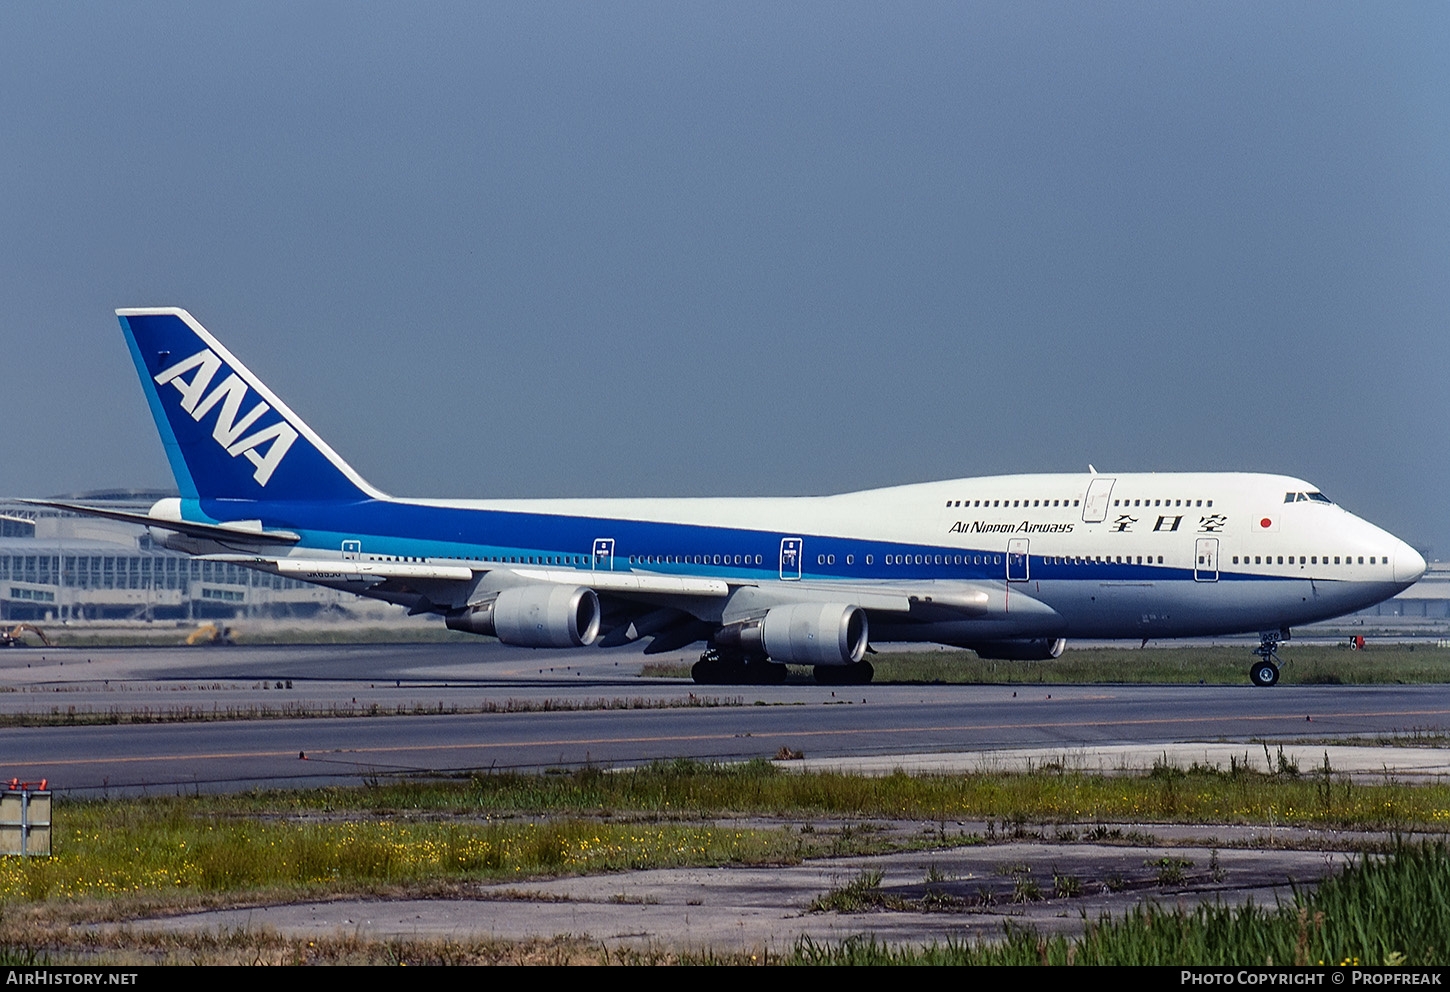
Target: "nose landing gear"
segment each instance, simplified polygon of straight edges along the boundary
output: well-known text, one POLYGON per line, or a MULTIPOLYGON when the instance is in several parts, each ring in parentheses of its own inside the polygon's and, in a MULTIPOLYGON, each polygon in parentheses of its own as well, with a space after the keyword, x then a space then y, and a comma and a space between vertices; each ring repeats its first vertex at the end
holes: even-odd
POLYGON ((1288 639, 1288 630, 1261 632, 1261 644, 1252 652, 1259 658, 1250 667, 1250 677, 1253 684, 1260 686, 1271 686, 1277 683, 1280 677, 1280 660, 1277 654, 1277 647, 1282 639, 1288 639))

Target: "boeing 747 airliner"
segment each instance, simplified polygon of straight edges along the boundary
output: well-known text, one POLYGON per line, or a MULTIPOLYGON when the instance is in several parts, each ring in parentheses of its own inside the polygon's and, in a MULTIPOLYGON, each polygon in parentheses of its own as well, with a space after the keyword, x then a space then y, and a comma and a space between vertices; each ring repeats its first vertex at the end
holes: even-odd
POLYGON ((372 487, 184 309, 148 308, 117 311, 181 495, 158 502, 145 515, 58 502, 46 505, 138 522, 164 532, 167 547, 442 615, 449 627, 531 647, 615 646, 646 640, 646 654, 706 644, 693 676, 704 683, 779 682, 790 665, 810 666, 823 684, 869 682, 868 646, 889 640, 969 647, 986 658, 1056 658, 1068 637, 1141 639, 1260 632, 1251 681, 1270 686, 1280 677, 1275 649, 1292 627, 1349 613, 1392 597, 1423 575, 1425 560, 1405 542, 1340 508, 1309 483, 1285 476, 1243 473, 1063 474, 968 478, 821 497, 775 498, 449 500, 391 497, 372 487))

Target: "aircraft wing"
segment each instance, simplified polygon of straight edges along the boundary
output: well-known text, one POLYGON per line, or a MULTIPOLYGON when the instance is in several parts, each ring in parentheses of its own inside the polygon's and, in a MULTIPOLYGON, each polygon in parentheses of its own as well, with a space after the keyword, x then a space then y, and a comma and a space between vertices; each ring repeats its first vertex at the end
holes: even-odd
MULTIPOLYGON (((518 586, 536 584, 586 587, 614 600, 646 599, 652 602, 664 596, 726 600, 735 590, 755 590, 764 602, 845 601, 868 610, 907 613, 927 602, 966 612, 983 612, 990 608, 988 593, 977 590, 904 589, 899 587, 828 583, 762 584, 695 576, 676 576, 620 571, 590 571, 510 566, 489 568, 422 562, 275 557, 244 554, 211 554, 198 557, 253 567, 303 581, 324 583, 363 582, 375 587, 386 582, 401 586, 423 583, 444 584, 455 587, 454 605, 462 605, 480 577, 488 573, 496 580, 491 586, 518 586)), ((448 600, 430 596, 438 605, 446 605, 448 600)))
POLYGON ((841 602, 875 613, 911 615, 913 619, 940 618, 974 618, 1028 607, 1036 602, 1024 594, 1007 591, 1001 583, 971 582, 854 583, 816 582, 765 583, 694 576, 677 576, 621 571, 591 571, 511 566, 486 568, 467 565, 420 562, 276 557, 241 553, 199 555, 205 559, 240 564, 298 580, 326 584, 362 582, 375 592, 393 586, 399 593, 428 587, 429 606, 464 606, 484 575, 492 577, 487 589, 535 585, 586 587, 616 603, 638 602, 641 608, 663 601, 717 600, 722 606, 706 613, 738 613, 777 605, 806 602, 841 602))
POLYGON ((203 556, 262 567, 286 577, 311 582, 414 580, 427 580, 464 583, 473 580, 476 573, 469 566, 365 560, 266 558, 239 556, 203 556))
POLYGON ((649 638, 646 654, 673 650, 728 630, 765 622, 768 614, 791 616, 806 612, 866 613, 873 629, 958 621, 983 621, 989 629, 1004 621, 1055 618, 1051 608, 1004 583, 927 581, 869 584, 822 581, 754 582, 699 576, 677 576, 625 571, 590 571, 510 565, 491 567, 434 562, 276 557, 242 553, 200 555, 213 561, 225 561, 308 582, 344 589, 406 606, 412 614, 432 612, 445 615, 451 628, 487 634, 505 633, 498 627, 502 616, 525 618, 532 624, 551 617, 558 639, 549 646, 585 645, 597 639, 607 647, 649 638))

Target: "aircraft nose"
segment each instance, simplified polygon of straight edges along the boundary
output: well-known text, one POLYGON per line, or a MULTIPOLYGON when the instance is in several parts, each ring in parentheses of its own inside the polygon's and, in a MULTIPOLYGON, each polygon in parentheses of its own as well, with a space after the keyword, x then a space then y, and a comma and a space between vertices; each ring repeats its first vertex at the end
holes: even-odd
POLYGON ((1407 586, 1414 583, 1423 576, 1427 568, 1426 560, 1414 549, 1401 541, 1393 560, 1393 574, 1395 582, 1407 586))

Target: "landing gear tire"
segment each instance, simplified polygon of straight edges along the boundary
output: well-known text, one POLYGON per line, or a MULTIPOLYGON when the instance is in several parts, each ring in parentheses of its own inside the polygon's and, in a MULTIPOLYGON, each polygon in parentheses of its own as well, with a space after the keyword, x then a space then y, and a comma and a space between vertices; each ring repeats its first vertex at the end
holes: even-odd
POLYGON ((1261 661, 1251 666, 1250 673, 1251 681, 1258 686, 1272 686, 1278 682, 1280 675, 1278 667, 1271 662, 1261 661))
POLYGON ((765 657, 747 658, 741 655, 725 654, 712 649, 706 651, 692 668, 692 678, 696 684, 723 685, 780 685, 786 681, 788 671, 785 665, 771 663, 765 657))
POLYGON ((703 658, 692 666, 691 672, 693 681, 697 684, 708 685, 726 684, 724 666, 715 660, 703 658))
POLYGON ((874 677, 874 668, 869 661, 862 661, 848 666, 815 666, 813 671, 816 682, 822 685, 868 685, 874 677))
POLYGON ((756 677, 750 684, 765 685, 782 685, 787 681, 788 671, 786 665, 773 663, 766 661, 761 661, 748 666, 753 672, 756 677))

